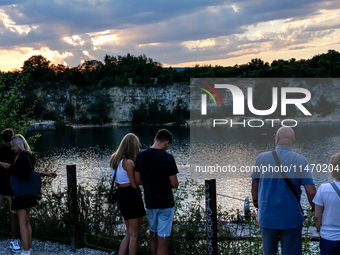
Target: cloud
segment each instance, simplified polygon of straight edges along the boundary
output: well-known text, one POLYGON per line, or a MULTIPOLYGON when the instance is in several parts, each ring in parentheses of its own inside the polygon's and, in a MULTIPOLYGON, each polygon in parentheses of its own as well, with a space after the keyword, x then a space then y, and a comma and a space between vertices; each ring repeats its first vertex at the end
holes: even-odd
POLYGON ((173 65, 177 63, 230 58, 241 55, 265 53, 269 51, 275 51, 317 48, 320 45, 330 45, 339 41, 340 17, 339 13, 340 5, 339 1, 313 0, 307 0, 267 1, 263 0, 243 1, 218 0, 213 3, 201 0, 173 1, 161 0, 157 1, 117 0, 113 1, 103 0, 56 0, 52 1, 38 0, 4 1, 0 4, 0 52, 18 52, 21 47, 33 50, 27 52, 43 52, 47 49, 60 55, 57 59, 62 63, 67 60, 69 66, 80 64, 80 61, 95 58, 102 60, 105 54, 114 55, 124 55, 128 52, 135 55, 145 54, 160 62, 173 65), (69 52, 73 55, 64 56, 62 52, 69 52))

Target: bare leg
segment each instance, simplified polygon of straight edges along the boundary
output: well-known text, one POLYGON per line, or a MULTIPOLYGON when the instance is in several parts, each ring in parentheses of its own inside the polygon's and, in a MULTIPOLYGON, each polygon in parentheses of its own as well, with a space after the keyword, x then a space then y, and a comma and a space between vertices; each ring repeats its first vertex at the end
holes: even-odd
POLYGON ((18 219, 18 215, 16 214, 11 213, 11 227, 12 239, 18 239, 19 237, 20 232, 19 227, 18 219))
POLYGON ((27 217, 26 221, 27 223, 28 239, 29 249, 33 248, 32 247, 32 228, 30 222, 29 213, 30 215, 30 209, 28 209, 27 217))
POLYGON ((129 245, 129 221, 127 220, 125 221, 126 229, 126 234, 121 243, 120 246, 118 255, 125 255, 127 252, 129 245))
POLYGON ((31 246, 32 234, 31 226, 29 220, 29 215, 30 209, 19 209, 18 212, 18 218, 21 236, 23 247, 25 251, 29 251, 31 246))
POLYGON ((129 239, 129 255, 136 255, 138 250, 138 241, 139 231, 140 231, 143 218, 144 217, 138 217, 140 218, 130 219, 129 222, 129 227, 128 231, 129 239))
POLYGON ((165 255, 167 254, 168 246, 168 237, 162 237, 158 236, 158 242, 157 251, 157 255, 165 255))
POLYGON ((157 255, 158 239, 158 237, 157 232, 154 232, 150 231, 150 243, 151 255, 157 255))

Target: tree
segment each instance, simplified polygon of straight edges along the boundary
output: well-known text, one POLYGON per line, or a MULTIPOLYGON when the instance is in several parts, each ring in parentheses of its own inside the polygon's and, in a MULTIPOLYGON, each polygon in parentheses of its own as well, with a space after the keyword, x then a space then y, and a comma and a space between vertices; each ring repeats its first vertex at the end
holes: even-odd
POLYGON ((268 67, 269 66, 268 62, 264 63, 264 61, 259 58, 260 59, 256 58, 255 59, 251 59, 251 62, 248 62, 248 64, 251 70, 255 70, 260 69, 264 67, 268 67))
POLYGON ((32 56, 24 62, 22 69, 24 72, 28 72, 31 73, 31 77, 34 79, 42 79, 44 75, 48 73, 50 64, 51 62, 41 55, 35 55, 33 56, 32 56))
POLYGON ((64 109, 64 112, 66 116, 72 119, 74 118, 75 114, 75 108, 73 104, 69 103, 67 103, 64 109))
POLYGON ((28 108, 23 111, 23 107, 24 101, 21 95, 21 93, 24 87, 28 83, 29 73, 9 72, 7 73, 0 73, 0 131, 6 128, 11 128, 16 133, 20 134, 25 135, 27 129, 32 121, 33 111, 35 104, 28 108), (20 112, 25 112, 21 115, 20 112))
POLYGON ((110 121, 110 120, 108 116, 113 103, 111 98, 110 95, 102 91, 96 91, 93 96, 93 99, 91 104, 89 105, 88 110, 90 113, 94 114, 95 117, 99 118, 100 122, 102 123, 106 123, 110 121))

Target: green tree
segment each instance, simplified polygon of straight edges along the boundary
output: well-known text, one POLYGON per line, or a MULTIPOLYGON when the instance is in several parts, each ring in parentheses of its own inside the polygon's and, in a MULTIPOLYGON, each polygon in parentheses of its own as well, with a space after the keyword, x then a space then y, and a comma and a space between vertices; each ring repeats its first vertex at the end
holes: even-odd
POLYGON ((93 99, 91 104, 89 105, 88 110, 91 113, 100 120, 101 123, 109 122, 110 121, 108 117, 111 108, 113 103, 111 98, 110 95, 102 91, 96 91, 93 96, 93 99))
POLYGON ((75 106, 73 104, 69 103, 67 103, 64 109, 64 112, 66 116, 72 119, 74 118, 75 114, 75 106))
POLYGON ((36 104, 34 103, 29 107, 23 110, 24 105, 24 101, 21 93, 23 89, 28 83, 29 73, 23 73, 15 72, 1 73, 0 71, 0 131, 6 128, 10 128, 14 130, 14 132, 25 135, 26 131, 33 119, 33 110, 36 104))

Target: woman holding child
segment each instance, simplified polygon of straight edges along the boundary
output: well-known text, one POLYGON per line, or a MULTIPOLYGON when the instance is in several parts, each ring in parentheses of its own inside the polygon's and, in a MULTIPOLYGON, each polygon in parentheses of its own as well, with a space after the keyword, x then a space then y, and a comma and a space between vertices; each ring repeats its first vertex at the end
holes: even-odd
POLYGON ((324 184, 320 186, 313 200, 315 204, 314 221, 318 231, 320 232, 320 247, 321 255, 339 255, 340 253, 340 185, 340 153, 332 155, 330 163, 331 176, 335 178, 335 182, 324 184))
POLYGON ((138 244, 138 237, 143 218, 146 214, 144 207, 140 189, 135 179, 134 167, 140 144, 137 136, 129 132, 122 140, 116 152, 111 156, 110 165, 113 177, 117 170, 115 182, 118 188, 118 206, 124 218, 126 227, 126 235, 121 243, 118 255, 125 255, 128 250, 130 255, 134 255, 137 254, 138 244))

